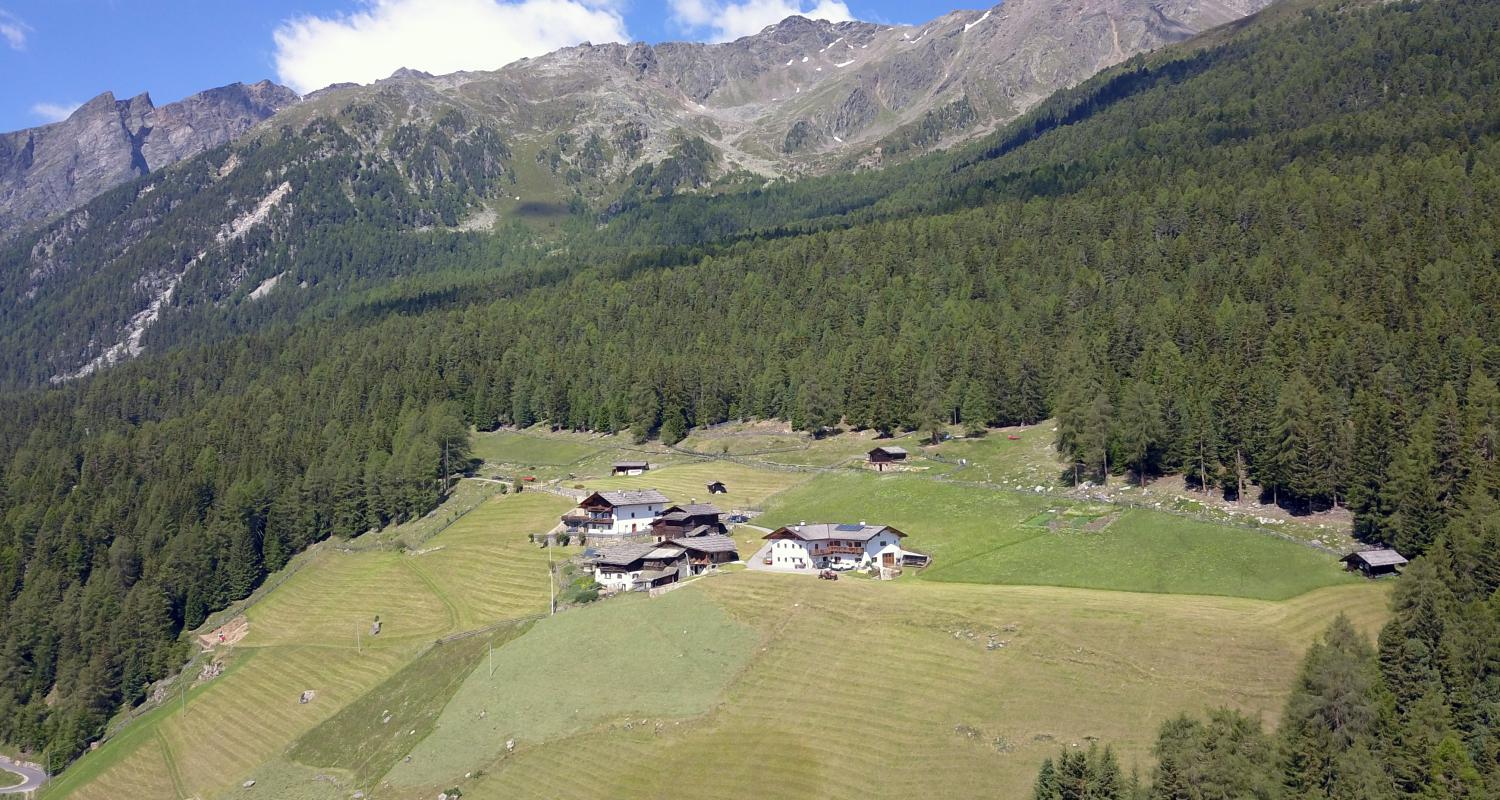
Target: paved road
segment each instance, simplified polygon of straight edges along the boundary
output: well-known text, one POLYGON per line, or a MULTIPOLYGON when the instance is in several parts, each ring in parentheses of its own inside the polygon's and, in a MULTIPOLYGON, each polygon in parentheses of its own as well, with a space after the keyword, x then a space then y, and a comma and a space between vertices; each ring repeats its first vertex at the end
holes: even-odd
POLYGON ((19 794, 32 791, 40 787, 47 779, 46 773, 36 767, 14 761, 4 756, 0 756, 0 768, 21 775, 24 779, 21 784, 7 788, 0 788, 0 794, 19 794))

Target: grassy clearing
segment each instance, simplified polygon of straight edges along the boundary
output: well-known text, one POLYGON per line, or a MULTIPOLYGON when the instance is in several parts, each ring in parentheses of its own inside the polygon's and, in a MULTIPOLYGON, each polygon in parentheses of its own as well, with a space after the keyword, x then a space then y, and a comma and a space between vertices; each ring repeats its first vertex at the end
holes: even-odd
POLYGON ((466 478, 455 484, 444 503, 423 517, 361 536, 349 542, 347 546, 355 548, 398 547, 412 549, 420 548, 427 540, 505 489, 503 485, 492 481, 466 478))
POLYGON ((7 788, 21 784, 26 779, 18 774, 0 768, 0 789, 7 788))
POLYGON ((524 745, 476 781, 460 783, 467 798, 530 796, 593 798, 604 785, 613 797, 671 796, 690 786, 695 795, 718 798, 808 797, 855 798, 1026 796, 1040 759, 1094 735, 1114 744, 1126 764, 1149 769, 1148 751, 1158 723, 1178 713, 1227 704, 1275 722, 1302 651, 1332 615, 1344 610, 1369 634, 1384 618, 1385 586, 1364 584, 1319 590, 1286 602, 1101 592, 1051 587, 963 586, 922 582, 817 581, 791 576, 746 573, 700 583, 702 596, 763 637, 749 665, 710 715, 663 727, 597 727, 541 746, 524 745), (991 634, 1006 646, 988 650, 991 634))
MULTIPOLYGON (((464 773, 488 766, 504 753, 506 740, 513 738, 528 747, 624 718, 682 718, 707 712, 750 655, 758 638, 752 629, 731 619, 718 604, 706 602, 699 588, 707 580, 656 599, 633 595, 546 619, 494 654, 494 675, 484 666, 473 671, 439 718, 436 732, 411 751, 411 763, 398 763, 386 777, 392 784, 409 788, 441 788, 461 780, 464 773)), ((538 788, 521 794, 547 794, 538 788)))
POLYGON ((1120 516, 1101 530, 1068 529, 1051 530, 1037 521, 1067 515, 1068 510, 1101 511, 1108 507, 1087 506, 1052 497, 976 489, 909 476, 825 475, 783 494, 759 523, 769 527, 801 521, 871 521, 894 525, 909 534, 908 547, 934 555, 935 564, 921 574, 922 579, 955 582, 1053 585, 1140 592, 1223 595, 1281 600, 1319 587, 1353 582, 1331 555, 1268 535, 1158 512, 1132 509, 1117 512, 1120 516))
MULTIPOLYGON (((757 458, 771 463, 823 467, 862 462, 870 449, 882 445, 903 447, 919 458, 922 438, 912 433, 885 439, 876 439, 874 432, 865 431, 838 435, 809 441, 807 449, 767 454, 757 458)), ((917 464, 914 457, 913 464, 917 466, 932 467, 932 464, 917 464)))
POLYGON ((326 545, 305 556, 306 563, 248 609, 251 632, 237 647, 223 675, 189 690, 185 707, 174 701, 149 711, 48 786, 47 797, 75 796, 89 798, 218 796, 250 777, 274 785, 308 784, 294 791, 260 794, 317 800, 327 796, 327 781, 307 782, 301 767, 278 760, 285 747, 394 675, 441 635, 501 618, 545 610, 547 595, 545 552, 526 543, 526 535, 567 506, 565 499, 539 493, 494 497, 427 542, 427 555, 408 555, 386 550, 341 551, 326 545), (369 624, 378 613, 383 623, 381 635, 369 638, 369 624), (298 703, 302 690, 317 692, 312 703, 298 703))
POLYGON ((503 619, 545 612, 549 595, 546 551, 530 542, 528 534, 545 532, 557 524, 558 518, 571 504, 559 496, 534 491, 495 498, 469 513, 427 543, 424 553, 405 557, 407 566, 421 576, 429 589, 438 595, 455 616, 454 630, 469 630, 503 619))
POLYGON ((726 432, 710 431, 694 433, 677 444, 679 448, 709 455, 781 454, 790 451, 799 451, 809 447, 811 440, 806 437, 790 433, 760 432, 753 431, 737 432, 726 432))
POLYGON ((367 789, 434 729, 438 715, 472 670, 484 660, 488 648, 501 646, 528 630, 531 622, 507 626, 489 634, 435 645, 385 681, 300 738, 287 755, 297 762, 322 768, 339 769, 351 775, 353 783, 367 789))
MULTIPOLYGON (((497 651, 492 679, 476 639, 431 649, 433 637, 546 609, 546 552, 529 544, 526 534, 550 528, 569 501, 540 492, 488 497, 409 555, 382 549, 342 551, 334 543, 299 557, 303 566, 249 607, 251 630, 223 676, 189 691, 186 713, 172 702, 147 713, 51 784, 46 797, 274 797, 326 800, 376 788, 380 797, 429 798, 456 784, 470 797, 550 797, 645 796, 774 797, 1024 796, 1041 757, 1096 735, 1146 770, 1154 726, 1175 713, 1225 704, 1275 720, 1301 652, 1342 611, 1370 634, 1383 621, 1389 584, 1349 580, 1323 553, 1256 533, 1160 513, 933 481, 944 462, 923 473, 796 472, 662 454, 646 476, 579 481, 592 488, 659 487, 676 501, 711 500, 725 509, 770 506, 760 523, 864 519, 897 525, 938 562, 917 580, 828 582, 740 571, 698 582, 662 598, 624 597, 547 618, 497 651), (385 625, 380 637, 355 639, 377 613, 385 625), (731 495, 708 498, 705 482, 728 482, 731 495), (304 688, 319 693, 310 705, 296 702, 304 688)), ((812 454, 835 460, 867 451, 869 443, 851 435, 812 454)), ((991 434, 994 464, 1032 459, 1030 451, 991 434)), ((607 446, 560 471, 599 469, 627 451, 607 446)), ((739 528, 746 557, 760 542, 758 532, 739 528)))
POLYGON ((348 554, 326 549, 315 563, 303 568, 280 588, 247 611, 251 629, 243 643, 248 646, 311 644, 324 646, 378 648, 397 646, 415 638, 426 642, 455 628, 454 612, 411 565, 411 557, 389 551, 348 554), (383 623, 379 637, 369 637, 371 623, 377 615, 383 623))
POLYGON ((580 482, 592 490, 632 488, 657 488, 675 502, 710 502, 727 511, 737 508, 758 508, 774 495, 811 478, 809 473, 758 468, 728 461, 702 461, 654 469, 642 475, 594 479, 580 482), (728 489, 727 494, 709 496, 705 485, 712 480, 724 481, 728 489))
POLYGON ((220 800, 263 800, 268 797, 277 800, 348 800, 356 789, 352 780, 339 771, 318 770, 291 762, 283 758, 275 758, 255 768, 250 778, 256 781, 254 787, 244 787, 239 784, 216 796, 220 800))
POLYGON ((573 436, 501 429, 496 431, 476 433, 471 438, 471 447, 474 454, 489 463, 522 466, 534 466, 539 465, 562 466, 573 464, 606 449, 596 441, 592 442, 573 436))
POLYGON ((1053 434, 1051 420, 1037 426, 996 429, 979 438, 956 438, 927 449, 928 453, 952 463, 953 469, 949 474, 956 478, 969 481, 983 481, 1009 486, 1053 486, 1058 484, 1063 468, 1052 446, 1053 434), (957 464, 961 460, 968 462, 963 466, 957 464))

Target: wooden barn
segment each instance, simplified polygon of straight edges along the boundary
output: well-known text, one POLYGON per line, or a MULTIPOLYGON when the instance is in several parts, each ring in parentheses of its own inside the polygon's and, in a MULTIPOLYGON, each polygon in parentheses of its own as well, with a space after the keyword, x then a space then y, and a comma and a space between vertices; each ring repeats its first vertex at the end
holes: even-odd
POLYGON ((1358 570, 1368 577, 1397 574, 1408 562, 1406 558, 1393 549, 1384 548, 1353 552, 1340 559, 1350 571, 1358 570))
POLYGON ((694 503, 669 507, 651 524, 651 532, 657 542, 663 542, 671 539, 690 538, 711 534, 725 534, 728 528, 721 522, 722 511, 711 504, 694 503))
POLYGON ((736 544, 732 538, 718 533, 688 538, 671 540, 668 544, 680 548, 685 551, 691 574, 696 575, 724 564, 736 562, 740 560, 736 544))
POLYGON ((711 494, 725 494, 728 492, 727 487, 722 481, 713 481, 706 484, 707 491, 711 494))
POLYGON ((619 461, 612 464, 612 475, 617 476, 632 476, 642 474, 649 470, 649 463, 645 461, 619 461))
POLYGON ((880 446, 868 451, 868 462, 875 466, 877 470, 883 470, 887 464, 902 462, 908 458, 908 451, 898 446, 880 446))

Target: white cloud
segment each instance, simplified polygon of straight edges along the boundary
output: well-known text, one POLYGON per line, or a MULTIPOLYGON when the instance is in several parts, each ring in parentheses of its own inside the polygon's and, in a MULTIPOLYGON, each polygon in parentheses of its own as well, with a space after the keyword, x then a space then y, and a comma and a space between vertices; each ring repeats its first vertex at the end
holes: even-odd
POLYGON ((11 49, 18 51, 25 51, 27 38, 32 29, 20 18, 0 8, 0 36, 11 49))
POLYGON ((673 20, 688 32, 706 36, 717 41, 726 41, 757 33, 767 26, 794 15, 837 22, 855 19, 846 4, 841 0, 745 0, 741 3, 730 0, 670 0, 673 20))
POLYGON ((522 57, 533 56, 589 40, 595 43, 630 40, 623 18, 609 0, 364 0, 361 10, 332 17, 303 16, 284 21, 275 32, 275 63, 280 80, 302 94, 338 82, 370 83, 404 67, 440 74, 463 70, 494 69, 522 57))
POLYGON ((82 104, 78 103, 66 103, 36 102, 30 108, 31 113, 47 122, 58 122, 67 118, 82 104))

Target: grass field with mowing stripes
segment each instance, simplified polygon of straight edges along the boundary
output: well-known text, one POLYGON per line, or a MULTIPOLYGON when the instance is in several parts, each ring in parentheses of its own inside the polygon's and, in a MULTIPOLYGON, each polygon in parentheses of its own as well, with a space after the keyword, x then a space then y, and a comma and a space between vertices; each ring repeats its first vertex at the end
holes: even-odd
POLYGON ((683 718, 708 711, 748 658, 758 637, 752 629, 733 620, 701 594, 700 582, 653 600, 638 594, 547 618, 494 654, 494 673, 483 663, 470 674, 436 723, 436 732, 411 751, 411 763, 398 763, 386 778, 397 786, 436 793, 468 772, 484 768, 502 755, 509 738, 532 746, 596 726, 631 719, 683 718))
POLYGON ((1180 712, 1225 704, 1275 720, 1303 650, 1336 612, 1347 611, 1360 629, 1372 634, 1385 617, 1386 586, 1369 583, 1318 590, 1288 601, 1120 593, 1048 587, 965 586, 924 582, 818 581, 796 576, 743 573, 701 582, 701 594, 762 637, 747 667, 710 713, 684 722, 656 713, 646 727, 600 726, 541 746, 527 743, 475 781, 457 781, 468 799, 531 796, 593 799, 602 790, 619 797, 794 798, 1025 797, 1040 761, 1064 746, 1098 736, 1116 746, 1125 765, 1149 769, 1148 752, 1158 723, 1180 712))
MULTIPOLYGON (((568 503, 564 498, 538 493, 492 497, 426 543, 426 556, 384 550, 341 551, 328 545, 309 555, 305 565, 246 611, 252 627, 221 676, 188 691, 186 706, 174 701, 149 711, 49 785, 44 796, 96 798, 220 796, 279 758, 289 744, 389 678, 443 634, 547 609, 546 552, 528 543, 527 534, 548 526, 568 503), (377 613, 383 622, 381 635, 369 637, 369 625, 377 613), (317 692, 312 703, 298 703, 302 690, 317 692)), ((288 763, 279 773, 291 787, 300 779, 301 769, 288 763)), ((309 786, 284 796, 322 797, 323 786, 309 786)))

